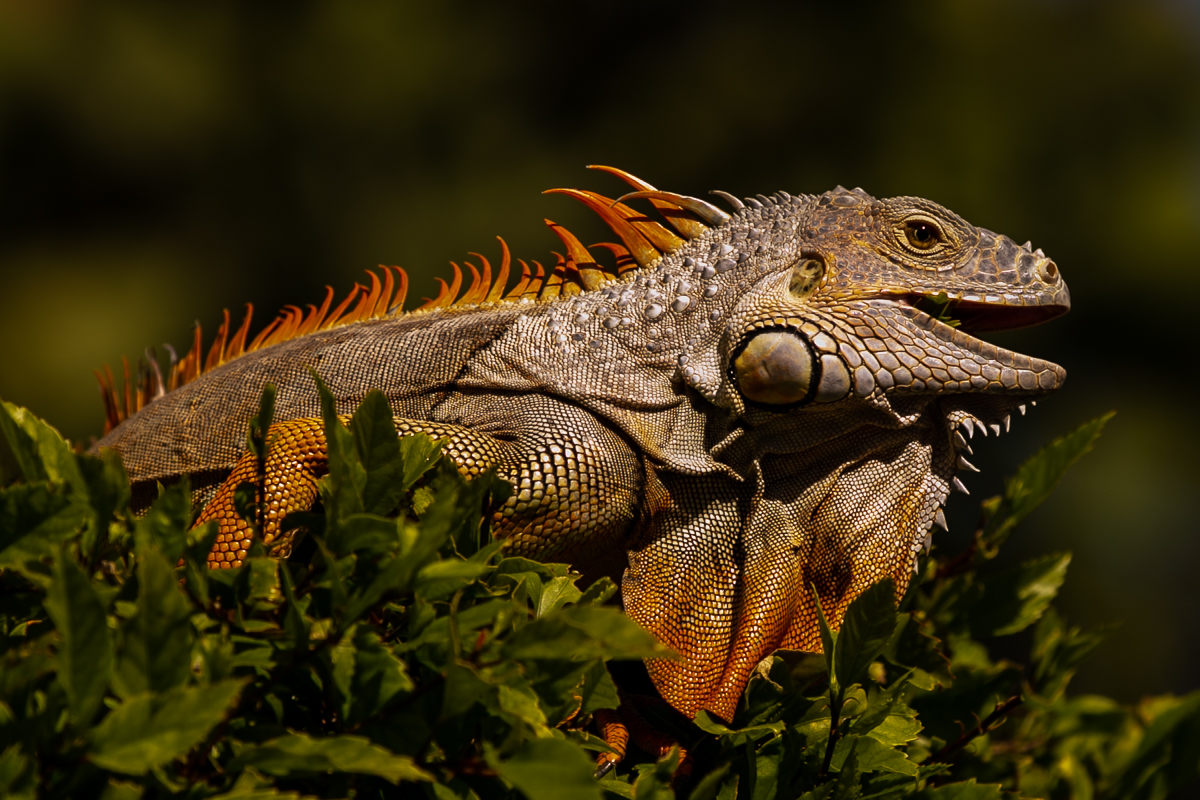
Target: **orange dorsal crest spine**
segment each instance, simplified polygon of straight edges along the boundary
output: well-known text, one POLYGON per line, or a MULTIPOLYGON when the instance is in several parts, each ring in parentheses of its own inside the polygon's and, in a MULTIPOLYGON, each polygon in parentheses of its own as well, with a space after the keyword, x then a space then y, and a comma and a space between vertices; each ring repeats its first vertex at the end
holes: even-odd
POLYGON ((356 283, 344 299, 331 309, 337 292, 328 285, 321 305, 287 306, 265 327, 250 339, 253 305, 248 304, 241 324, 234 330, 227 309, 213 339, 205 351, 200 324, 195 325, 191 345, 181 358, 168 346, 169 362, 164 379, 152 349, 133 367, 123 358, 122 385, 107 366, 96 372, 105 411, 105 434, 153 400, 251 352, 332 328, 394 317, 407 313, 451 313, 506 303, 547 302, 593 290, 651 264, 729 218, 702 200, 660 191, 628 173, 612 167, 590 167, 612 174, 629 184, 637 191, 615 201, 594 192, 571 189, 553 189, 548 192, 567 194, 585 203, 621 238, 622 244, 603 242, 586 248, 573 234, 549 219, 544 222, 563 244, 566 254, 554 253, 556 260, 549 272, 535 260, 532 268, 523 260, 517 260, 522 272, 511 290, 508 286, 512 262, 508 246, 500 236, 501 260, 493 279, 491 264, 483 254, 469 253, 480 265, 464 262, 471 281, 463 292, 464 271, 453 261, 451 282, 438 277, 439 294, 412 311, 404 311, 409 283, 407 272, 396 266, 379 266, 380 274, 368 269, 369 287, 356 283), (620 201, 643 197, 661 214, 669 227, 654 221, 620 201), (596 258, 595 251, 605 254, 606 265, 596 258))

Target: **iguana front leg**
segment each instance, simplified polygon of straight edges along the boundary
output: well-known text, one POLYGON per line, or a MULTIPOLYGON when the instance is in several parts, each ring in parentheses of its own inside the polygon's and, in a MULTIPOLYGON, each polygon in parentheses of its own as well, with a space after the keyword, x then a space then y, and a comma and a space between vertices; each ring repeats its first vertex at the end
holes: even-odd
MULTIPOLYGON (((479 430, 461 425, 397 417, 393 419, 400 436, 422 433, 444 440, 443 456, 450 458, 464 477, 471 478, 494 466, 502 477, 514 484, 514 494, 494 513, 493 530, 513 554, 539 558, 561 558, 571 561, 611 561, 613 553, 624 554, 616 543, 631 525, 646 476, 640 461, 616 434, 589 415, 579 414, 566 421, 545 413, 517 417, 525 421, 520 428, 479 430)), ((313 417, 278 422, 267 432, 271 446, 266 459, 263 538, 280 556, 287 556, 291 542, 277 542, 280 525, 289 512, 309 509, 318 499, 317 481, 328 471, 323 421, 313 417)), ((212 569, 239 566, 249 550, 253 527, 234 510, 234 492, 242 482, 258 482, 258 463, 248 452, 236 464, 196 522, 218 521, 218 539, 207 561, 212 569)))

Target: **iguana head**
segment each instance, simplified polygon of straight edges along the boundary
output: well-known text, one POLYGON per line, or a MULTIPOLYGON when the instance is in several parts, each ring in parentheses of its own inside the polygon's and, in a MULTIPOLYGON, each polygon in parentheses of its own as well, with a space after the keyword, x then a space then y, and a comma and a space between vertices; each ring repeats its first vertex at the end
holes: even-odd
POLYGON ((730 255, 747 263, 721 342, 725 379, 712 396, 713 402, 758 425, 820 417, 821 405, 837 405, 835 417, 844 418, 858 405, 886 412, 899 424, 924 400, 941 399, 957 410, 956 424, 972 416, 987 424, 1001 424, 1011 410, 1060 386, 1066 374, 1058 366, 995 347, 971 334, 981 331, 1024 327, 1059 316, 1069 309, 1069 293, 1055 263, 1041 252, 971 224, 936 203, 910 197, 876 200, 860 190, 839 189, 814 198, 792 198, 784 208, 799 205, 799 213, 770 224, 787 234, 773 237, 765 230, 775 204, 754 211, 759 218, 742 240, 759 245, 739 247, 739 231, 730 230, 730 255))
POLYGON ((1066 371, 1056 365, 992 345, 974 335, 979 331, 1023 327, 1061 315, 1069 309, 1069 293, 1055 263, 1039 251, 973 225, 935 203, 910 197, 876 200, 860 190, 839 189, 814 198, 784 198, 741 212, 751 228, 729 257, 742 257, 746 279, 728 316, 720 343, 723 380, 710 399, 742 420, 745 432, 725 458, 754 465, 764 485, 753 516, 785 516, 795 527, 787 546, 797 549, 797 579, 804 587, 782 645, 798 649, 819 649, 811 589, 815 585, 825 611, 836 626, 849 602, 869 585, 889 575, 902 593, 935 521, 945 526, 942 508, 952 487, 964 489, 955 470, 969 469, 967 436, 1009 428, 1010 413, 1063 385, 1066 371))

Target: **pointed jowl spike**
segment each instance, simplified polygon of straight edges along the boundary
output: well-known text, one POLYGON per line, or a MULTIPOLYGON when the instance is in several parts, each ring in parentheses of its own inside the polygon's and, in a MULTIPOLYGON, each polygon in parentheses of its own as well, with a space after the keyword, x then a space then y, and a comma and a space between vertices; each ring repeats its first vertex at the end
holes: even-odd
POLYGON ((954 477, 952 480, 952 485, 953 489, 960 492, 964 494, 969 494, 969 492, 965 486, 958 477, 954 477))
POLYGON ((924 552, 927 557, 930 553, 933 539, 932 531, 928 531, 925 536, 923 542, 924 552))
POLYGON ((934 522, 943 530, 948 532, 948 527, 943 510, 944 509, 939 508, 936 513, 934 522))
POLYGON ((960 455, 958 458, 957 463, 960 468, 966 469, 970 471, 978 473, 980 470, 960 455))
POLYGON ((992 432, 998 437, 1001 433, 1001 426, 997 423, 992 423, 988 426, 992 432))
POLYGON ((1021 246, 1025 249, 1031 249, 1032 245, 1030 240, 1026 240, 1028 241, 1021 246))

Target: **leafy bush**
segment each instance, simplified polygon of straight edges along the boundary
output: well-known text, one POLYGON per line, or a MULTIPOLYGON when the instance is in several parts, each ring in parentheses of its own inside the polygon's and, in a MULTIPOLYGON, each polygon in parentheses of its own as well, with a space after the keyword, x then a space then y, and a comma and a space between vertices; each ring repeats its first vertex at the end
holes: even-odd
MULTIPOLYGON (((666 655, 661 645, 612 606, 616 587, 607 580, 582 588, 568 567, 509 557, 489 538, 483 511, 509 490, 491 475, 466 484, 425 437, 397 439, 385 398, 369 395, 346 429, 326 410, 331 473, 322 483, 322 513, 291 517, 303 540, 286 562, 274 559, 258 544, 240 569, 208 571, 204 560, 216 534, 212 525, 189 531, 192 512, 186 486, 165 487, 144 517, 129 514, 129 485, 117 456, 76 455, 54 430, 24 410, 5 404, 0 422, 25 479, 0 490, 0 791, 6 797, 360 797, 501 798, 616 797, 769 798, 941 798, 1070 797, 1162 798, 1194 779, 1200 757, 1200 695, 1153 698, 1131 709, 1101 697, 1070 697, 1066 689, 1077 664, 1100 643, 1103 633, 1068 626, 1051 606, 1071 557, 1055 553, 998 573, 986 569, 1002 543, 1100 433, 1104 417, 1053 443, 1023 466, 1000 497, 984 502, 984 523, 967 553, 927 559, 898 610, 890 583, 874 586, 852 605, 840 632, 824 631, 825 656, 779 653, 757 673, 729 727, 703 714, 693 723, 650 703, 644 716, 686 746, 695 768, 671 786, 678 750, 658 762, 634 749, 618 769, 599 782, 592 777, 596 752, 607 748, 587 726, 592 712, 618 704, 608 661, 666 655), (987 642, 1035 626, 1025 663, 992 660, 987 642)), ((261 448, 270 403, 251 443, 261 448)))

